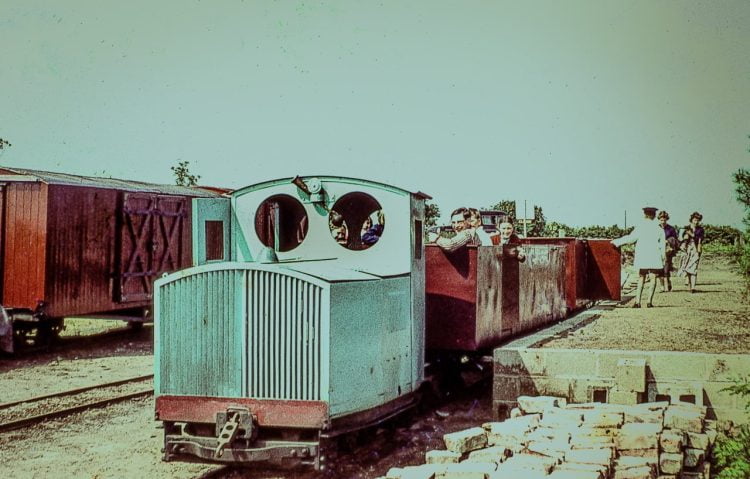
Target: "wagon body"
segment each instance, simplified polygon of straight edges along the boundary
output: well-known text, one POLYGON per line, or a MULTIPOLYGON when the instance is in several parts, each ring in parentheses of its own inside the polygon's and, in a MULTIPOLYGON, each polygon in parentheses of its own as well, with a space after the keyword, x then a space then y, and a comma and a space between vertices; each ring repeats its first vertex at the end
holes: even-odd
POLYGON ((496 346, 505 338, 536 329, 564 318, 572 311, 594 299, 620 299, 620 254, 608 241, 547 238, 525 239, 526 262, 519 263, 509 246, 471 246, 449 254, 432 244, 426 248, 426 333, 428 350, 471 352, 484 351, 496 346))
POLYGON ((135 310, 151 307, 153 280, 161 274, 189 266, 192 262, 191 231, 191 198, 218 194, 191 188, 92 178, 12 168, 0 168, 0 303, 11 316, 29 321, 135 310))

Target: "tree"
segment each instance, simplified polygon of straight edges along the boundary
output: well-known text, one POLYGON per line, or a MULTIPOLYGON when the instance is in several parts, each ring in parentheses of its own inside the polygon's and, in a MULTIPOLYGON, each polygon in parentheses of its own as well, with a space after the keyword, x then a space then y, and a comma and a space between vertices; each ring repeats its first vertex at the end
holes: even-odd
POLYGON ((546 224, 546 219, 543 213, 542 208, 538 206, 534 206, 534 217, 533 222, 530 229, 528 229, 528 236, 532 237, 536 237, 543 236, 546 224))
POLYGON ((750 171, 742 168, 732 175, 736 186, 737 200, 745 206, 745 216, 744 221, 746 229, 743 235, 744 241, 741 241, 736 254, 738 266, 745 279, 748 293, 750 293, 750 171))
POLYGON ((745 223, 750 227, 750 171, 742 168, 733 174, 733 178, 736 185, 737 201, 743 204, 746 210, 745 223))
POLYGON ((175 177, 175 184, 182 186, 196 186, 201 175, 195 175, 191 174, 189 167, 189 161, 180 161, 177 166, 172 166, 171 169, 175 177))
POLYGON ((425 226, 429 227, 431 226, 435 226, 440 215, 439 207, 435 204, 425 201, 425 226))

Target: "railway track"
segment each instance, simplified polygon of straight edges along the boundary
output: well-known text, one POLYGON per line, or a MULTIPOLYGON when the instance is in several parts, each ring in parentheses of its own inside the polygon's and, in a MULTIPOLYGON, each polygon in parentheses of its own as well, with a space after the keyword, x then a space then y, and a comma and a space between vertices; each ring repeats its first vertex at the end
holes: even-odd
POLYGON ((153 394, 153 374, 85 387, 0 404, 0 432, 8 431, 25 427, 51 419, 58 418, 93 408, 106 406, 121 401, 153 394))

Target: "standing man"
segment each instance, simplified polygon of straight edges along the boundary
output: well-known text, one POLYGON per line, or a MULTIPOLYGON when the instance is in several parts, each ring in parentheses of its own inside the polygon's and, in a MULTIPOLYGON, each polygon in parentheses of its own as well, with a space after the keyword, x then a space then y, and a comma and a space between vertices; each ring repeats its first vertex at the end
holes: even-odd
POLYGON ((648 298, 647 307, 651 308, 656 286, 656 277, 661 276, 664 267, 665 251, 665 233, 655 220, 657 208, 653 207, 643 207, 644 217, 642 222, 636 226, 631 233, 618 239, 612 240, 612 244, 618 248, 625 244, 636 243, 635 248, 634 268, 638 271, 639 276, 637 285, 635 302, 633 308, 641 308, 641 297, 646 277, 650 276, 651 285, 648 298))
POLYGON ((466 208, 462 207, 453 211, 451 215, 451 224, 456 234, 451 238, 431 236, 429 239, 436 244, 442 249, 447 252, 453 252, 465 246, 472 245, 480 245, 474 229, 470 226, 470 211, 466 208))

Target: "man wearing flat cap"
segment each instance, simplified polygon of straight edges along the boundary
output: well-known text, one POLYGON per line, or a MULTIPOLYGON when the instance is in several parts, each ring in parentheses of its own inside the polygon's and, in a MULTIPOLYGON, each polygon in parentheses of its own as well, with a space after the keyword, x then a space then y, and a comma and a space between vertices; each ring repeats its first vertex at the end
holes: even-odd
POLYGON ((653 307, 653 299, 656 287, 656 277, 662 275, 665 256, 665 236, 663 231, 655 220, 657 208, 648 206, 643 208, 644 217, 641 223, 637 224, 631 233, 618 239, 612 240, 612 244, 617 247, 631 243, 635 243, 635 250, 634 267, 638 272, 639 276, 637 285, 634 308, 641 308, 641 297, 646 277, 650 277, 651 284, 648 298, 647 307, 653 307))

